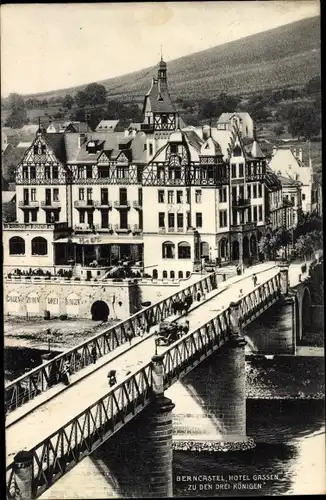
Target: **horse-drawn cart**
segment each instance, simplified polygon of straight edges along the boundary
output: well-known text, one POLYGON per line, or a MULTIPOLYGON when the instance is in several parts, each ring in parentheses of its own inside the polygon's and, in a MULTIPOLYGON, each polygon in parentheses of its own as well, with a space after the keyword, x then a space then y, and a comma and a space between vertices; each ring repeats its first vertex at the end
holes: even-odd
POLYGON ((156 337, 155 342, 157 346, 167 346, 178 340, 179 336, 178 335, 178 325, 176 322, 172 321, 162 321, 159 326, 159 330, 156 337))

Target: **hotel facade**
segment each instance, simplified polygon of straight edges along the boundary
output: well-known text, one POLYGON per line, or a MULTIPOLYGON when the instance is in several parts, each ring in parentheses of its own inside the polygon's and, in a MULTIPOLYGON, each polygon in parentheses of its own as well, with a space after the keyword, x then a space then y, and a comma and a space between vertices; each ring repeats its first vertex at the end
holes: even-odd
MULTIPOLYGON (((269 167, 256 139, 243 138, 237 123, 224 130, 212 127, 185 127, 170 97, 167 82, 167 64, 161 60, 158 67, 158 73, 144 99, 143 122, 122 132, 106 131, 76 133, 72 132, 47 133, 41 128, 16 169, 16 221, 4 223, 3 237, 5 274, 17 269, 44 269, 55 275, 59 269, 67 267, 89 276, 93 275, 90 269, 96 267, 96 275, 100 276, 123 257, 141 262, 142 272, 154 278, 167 279, 185 278, 208 263, 220 264, 258 258, 258 241, 267 231, 293 223, 293 216, 284 215, 282 183, 269 167)), ((286 204, 287 214, 292 209, 286 204)))

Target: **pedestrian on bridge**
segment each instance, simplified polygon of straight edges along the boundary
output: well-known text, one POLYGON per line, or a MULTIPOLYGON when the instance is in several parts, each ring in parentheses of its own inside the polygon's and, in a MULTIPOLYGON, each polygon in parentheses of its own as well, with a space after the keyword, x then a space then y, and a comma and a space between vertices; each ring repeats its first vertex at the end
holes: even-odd
POLYGON ((68 386, 70 383, 69 377, 70 373, 70 366, 69 361, 65 361, 63 365, 62 372, 62 380, 64 384, 68 386))
POLYGON ((258 279, 256 275, 257 274, 253 274, 252 278, 254 286, 255 287, 256 287, 258 283, 258 279))
POLYGON ((201 295, 199 291, 198 290, 196 297, 197 301, 199 302, 201 298, 201 295))
POLYGON ((132 328, 128 328, 126 334, 127 339, 129 342, 130 347, 131 345, 132 340, 133 336, 133 333, 131 329, 132 328))
POLYGON ((95 364, 97 359, 96 344, 94 343, 91 350, 91 353, 93 364, 95 364))
POLYGON ((240 299, 243 295, 243 291, 244 290, 240 289, 239 293, 239 297, 240 299))
POLYGON ((183 334, 186 335, 187 335, 187 334, 189 331, 189 322, 190 321, 186 320, 184 325, 183 326, 183 334))
POLYGON ((108 373, 107 378, 108 376, 108 382, 110 387, 114 386, 117 382, 116 375, 116 371, 114 370, 110 370, 108 373))

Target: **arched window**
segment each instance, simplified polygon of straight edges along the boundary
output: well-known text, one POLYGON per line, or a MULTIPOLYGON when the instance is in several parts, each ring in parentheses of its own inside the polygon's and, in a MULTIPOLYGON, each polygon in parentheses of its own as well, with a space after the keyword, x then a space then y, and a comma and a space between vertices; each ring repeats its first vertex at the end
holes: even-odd
POLYGON ((179 271, 178 274, 179 279, 183 279, 183 271, 179 271))
POLYGON ((220 242, 220 255, 221 259, 226 259, 228 255, 228 243, 226 238, 222 238, 220 242))
POLYGON ((32 241, 32 255, 47 255, 47 240, 41 237, 35 237, 32 241))
POLYGON ((208 243, 204 241, 202 242, 201 243, 201 258, 204 258, 206 262, 207 261, 209 260, 209 248, 210 248, 208 243))
POLYGON ((19 237, 11 237, 9 241, 9 251, 10 255, 24 255, 25 253, 25 242, 23 238, 19 237))
POLYGON ((175 273, 172 269, 172 271, 170 271, 170 278, 173 279, 175 278, 175 273))
POLYGON ((153 279, 157 279, 158 277, 158 272, 155 268, 152 273, 152 275, 153 279))
POLYGON ((164 279, 168 277, 168 275, 167 271, 164 270, 162 274, 163 278, 164 279))
POLYGON ((191 257, 191 250, 190 246, 188 242, 180 242, 178 246, 178 258, 181 259, 190 259, 191 257))
POLYGON ((233 155, 234 157, 238 157, 241 156, 241 148, 238 146, 236 146, 233 151, 233 155))
POLYGON ((165 259, 171 259, 175 257, 175 246, 171 241, 167 241, 162 244, 162 258, 165 259))

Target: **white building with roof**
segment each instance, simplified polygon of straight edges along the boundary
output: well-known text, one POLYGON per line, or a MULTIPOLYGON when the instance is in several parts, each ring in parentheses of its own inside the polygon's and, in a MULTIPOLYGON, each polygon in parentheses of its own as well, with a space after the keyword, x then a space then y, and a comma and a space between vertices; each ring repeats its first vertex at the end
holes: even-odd
POLYGON ((269 167, 275 172, 294 181, 298 181, 301 183, 302 205, 302 210, 306 213, 311 212, 312 206, 313 169, 310 160, 307 166, 303 161, 303 153, 301 147, 297 152, 296 148, 291 149, 289 148, 278 148, 274 147, 273 150, 272 157, 269 163, 269 167))
POLYGON ((241 134, 241 138, 245 138, 254 139, 254 123, 249 113, 245 112, 235 112, 231 113, 229 112, 225 112, 220 115, 217 122, 217 130, 226 130, 230 129, 235 125, 237 126, 241 134))

